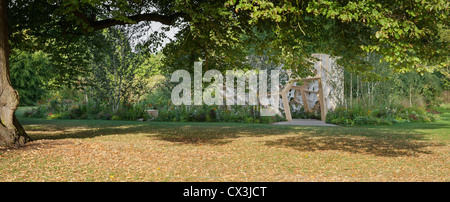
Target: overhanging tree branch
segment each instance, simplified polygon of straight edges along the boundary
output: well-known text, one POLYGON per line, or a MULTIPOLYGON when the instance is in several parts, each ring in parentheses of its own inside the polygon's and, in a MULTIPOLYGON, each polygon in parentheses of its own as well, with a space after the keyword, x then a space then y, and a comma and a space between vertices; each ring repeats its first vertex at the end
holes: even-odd
POLYGON ((78 11, 74 11, 74 15, 78 17, 80 19, 95 31, 107 28, 112 26, 119 25, 123 25, 135 23, 143 21, 150 21, 159 22, 165 25, 173 25, 176 21, 177 19, 182 18, 188 18, 185 14, 180 12, 169 15, 163 15, 155 13, 139 14, 126 17, 132 21, 133 22, 127 22, 119 20, 113 19, 106 19, 97 21, 97 20, 90 19, 83 13, 78 11))

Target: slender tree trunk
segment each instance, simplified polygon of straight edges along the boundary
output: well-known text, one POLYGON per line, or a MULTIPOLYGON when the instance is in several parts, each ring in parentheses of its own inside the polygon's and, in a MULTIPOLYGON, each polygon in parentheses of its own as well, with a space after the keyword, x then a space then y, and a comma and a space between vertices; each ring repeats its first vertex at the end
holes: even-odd
POLYGON ((353 106, 353 74, 351 71, 350 76, 350 106, 348 106, 349 108, 353 106))
POLYGON ((410 83, 409 90, 409 107, 412 107, 412 83, 410 83))
POLYGON ((356 76, 356 98, 358 102, 359 98, 360 95, 359 92, 360 89, 359 86, 360 81, 359 83, 359 77, 357 73, 356 76))
POLYGON ((8 0, 0 0, 0 70, 0 138, 0 146, 15 146, 22 145, 31 140, 31 139, 26 133, 24 129, 15 116, 15 111, 19 105, 19 97, 18 93, 11 85, 10 79, 9 62, 9 55, 10 51, 8 39, 7 14, 7 6, 8 0))
POLYGON ((369 80, 367 83, 367 106, 370 106, 371 102, 371 98, 370 85, 369 80))

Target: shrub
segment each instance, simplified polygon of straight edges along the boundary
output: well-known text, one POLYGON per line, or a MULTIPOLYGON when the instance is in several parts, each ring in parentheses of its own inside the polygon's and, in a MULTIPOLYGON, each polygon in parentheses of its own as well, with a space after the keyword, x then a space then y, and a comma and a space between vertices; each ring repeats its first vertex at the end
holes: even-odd
MULTIPOLYGON (((263 123, 268 124, 286 120, 280 116, 264 117, 259 114, 260 107, 256 106, 232 106, 231 109, 227 107, 209 106, 176 106, 171 104, 170 101, 165 104, 159 103, 158 108, 159 114, 157 118, 152 117, 145 111, 156 107, 148 102, 134 103, 122 103, 114 114, 112 111, 112 107, 105 102, 96 100, 82 101, 63 99, 60 97, 54 97, 54 98, 42 100, 36 108, 30 111, 25 112, 25 116, 30 117, 54 119, 86 119, 93 120, 97 119, 104 120, 136 120, 175 121, 214 122, 230 122, 253 123, 263 123)), ((310 118, 320 118, 320 115, 314 114, 305 114, 310 118)))
POLYGON ((55 119, 62 119, 68 116, 64 113, 60 113, 54 114, 49 113, 51 114, 48 114, 47 119, 52 119, 50 120, 55 119))
POLYGON ((111 120, 121 120, 119 116, 115 115, 111 117, 111 120))
POLYGON ((49 113, 46 113, 46 111, 39 107, 37 108, 33 108, 32 110, 28 111, 27 111, 23 114, 27 117, 38 118, 43 118, 49 113))
POLYGON ((366 124, 375 125, 390 125, 399 123, 410 122, 428 122, 437 120, 439 118, 437 114, 430 113, 424 109, 420 108, 410 108, 386 106, 381 106, 377 108, 370 110, 365 110, 357 106, 350 108, 337 107, 334 111, 328 112, 326 122, 339 125, 362 125, 366 124))

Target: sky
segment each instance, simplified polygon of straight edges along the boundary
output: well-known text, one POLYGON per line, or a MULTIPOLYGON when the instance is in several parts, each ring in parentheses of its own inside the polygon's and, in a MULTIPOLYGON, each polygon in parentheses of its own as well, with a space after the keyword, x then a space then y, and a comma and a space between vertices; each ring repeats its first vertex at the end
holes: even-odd
MULTIPOLYGON (((156 31, 160 31, 159 32, 163 31, 162 26, 166 26, 158 22, 152 22, 151 21, 149 29, 148 27, 143 28, 145 29, 139 29, 142 30, 146 30, 146 33, 140 33, 143 35, 139 36, 139 33, 131 33, 137 37, 136 39, 132 40, 132 44, 133 46, 140 42, 146 41, 150 35, 156 31)), ((174 37, 179 30, 177 27, 170 27, 172 28, 168 31, 164 31, 164 32, 167 37, 163 39, 163 45, 159 47, 158 48, 156 52, 161 51, 164 46, 172 40, 174 39, 174 37)))

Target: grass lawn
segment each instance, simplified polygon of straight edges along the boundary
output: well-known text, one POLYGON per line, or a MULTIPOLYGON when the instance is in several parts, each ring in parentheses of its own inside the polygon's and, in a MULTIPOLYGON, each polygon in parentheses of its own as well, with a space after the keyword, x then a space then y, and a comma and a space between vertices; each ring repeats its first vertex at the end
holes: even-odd
POLYGON ((276 125, 224 123, 176 123, 86 120, 54 120, 19 118, 30 136, 36 140, 23 147, 15 149, 0 148, 0 181, 450 181, 450 105, 444 105, 441 109, 441 120, 430 123, 399 124, 391 126, 327 127, 282 126, 276 125))

